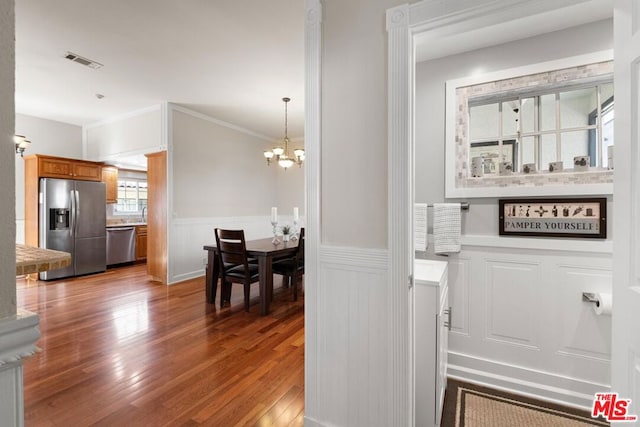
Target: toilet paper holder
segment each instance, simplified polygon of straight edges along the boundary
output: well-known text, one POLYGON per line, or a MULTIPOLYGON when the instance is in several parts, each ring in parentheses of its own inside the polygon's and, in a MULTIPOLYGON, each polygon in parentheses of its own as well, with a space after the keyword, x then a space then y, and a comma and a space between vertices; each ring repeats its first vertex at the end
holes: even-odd
POLYGON ((583 292, 582 295, 582 300, 585 301, 595 304, 598 304, 598 301, 595 293, 583 292))
POLYGON ((601 315, 610 316, 612 313, 612 295, 608 293, 602 293, 582 292, 582 300, 591 303, 594 311, 596 315, 601 316, 601 315))

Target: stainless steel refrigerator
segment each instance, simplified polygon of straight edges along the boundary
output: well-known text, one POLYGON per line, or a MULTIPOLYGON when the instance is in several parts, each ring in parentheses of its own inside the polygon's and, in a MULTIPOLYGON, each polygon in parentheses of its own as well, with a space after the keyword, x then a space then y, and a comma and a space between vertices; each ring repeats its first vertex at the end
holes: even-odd
POLYGON ((40 273, 40 280, 47 280, 106 271, 106 205, 105 184, 100 182, 45 178, 41 178, 39 190, 39 247, 44 248, 58 250, 71 253, 72 261, 69 267, 40 273))

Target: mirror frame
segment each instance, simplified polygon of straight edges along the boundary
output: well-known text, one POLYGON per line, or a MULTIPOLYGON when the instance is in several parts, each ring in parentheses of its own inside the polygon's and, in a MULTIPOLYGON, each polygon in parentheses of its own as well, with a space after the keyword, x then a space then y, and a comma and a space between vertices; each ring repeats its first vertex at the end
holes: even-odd
MULTIPOLYGON (((531 175, 517 174, 506 176, 493 176, 485 178, 471 178, 466 167, 456 160, 461 156, 456 146, 457 128, 456 114, 459 106, 457 95, 458 88, 541 73, 609 61, 613 60, 613 50, 606 50, 557 60, 534 64, 446 81, 446 118, 445 179, 445 194, 446 198, 471 197, 539 196, 567 195, 567 186, 571 184, 571 195, 605 195, 613 193, 613 170, 597 170, 582 172, 562 172, 563 181, 578 176, 589 177, 590 183, 568 184, 558 181, 559 173, 540 172, 531 175), (487 185, 482 185, 483 180, 487 185)), ((468 165, 470 161, 467 156, 463 163, 468 165)))

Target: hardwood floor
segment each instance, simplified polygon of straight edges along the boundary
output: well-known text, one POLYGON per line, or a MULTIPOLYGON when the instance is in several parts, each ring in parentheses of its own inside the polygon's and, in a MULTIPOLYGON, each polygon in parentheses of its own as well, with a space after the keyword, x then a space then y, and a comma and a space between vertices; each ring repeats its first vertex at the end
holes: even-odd
POLYGON ((250 313, 243 312, 242 286, 233 286, 231 307, 222 309, 205 303, 204 277, 169 287, 147 281, 143 264, 108 271, 102 274, 51 282, 17 280, 18 306, 40 314, 40 352, 24 361, 25 426, 78 426, 93 425, 116 426, 208 425, 220 427, 246 425, 273 426, 302 426, 304 410, 304 297, 291 302, 291 289, 276 288, 270 315, 259 317, 258 288, 252 288, 252 303, 250 313))

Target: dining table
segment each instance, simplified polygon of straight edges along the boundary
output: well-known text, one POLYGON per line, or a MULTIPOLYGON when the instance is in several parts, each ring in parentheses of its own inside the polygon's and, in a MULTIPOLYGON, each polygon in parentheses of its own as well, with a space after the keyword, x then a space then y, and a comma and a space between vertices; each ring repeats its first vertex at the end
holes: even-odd
MULTIPOLYGON (((246 241, 246 249, 248 258, 253 258, 257 259, 259 268, 259 282, 260 314, 264 316, 268 314, 273 292, 273 274, 272 267, 273 261, 282 258, 293 256, 297 251, 299 241, 297 239, 284 242, 280 240, 275 244, 272 238, 259 239, 246 241)), ((220 262, 217 247, 214 243, 213 245, 204 245, 203 249, 207 251, 206 284, 206 299, 208 304, 215 304, 215 300, 217 292, 217 284, 220 277, 220 262)), ((223 293, 221 289, 220 294, 220 308, 231 301, 223 301, 223 293)))

